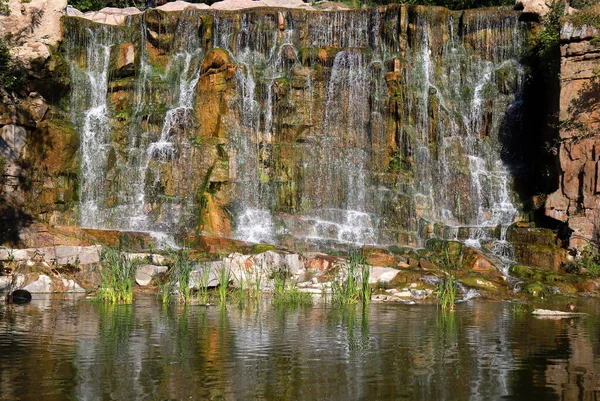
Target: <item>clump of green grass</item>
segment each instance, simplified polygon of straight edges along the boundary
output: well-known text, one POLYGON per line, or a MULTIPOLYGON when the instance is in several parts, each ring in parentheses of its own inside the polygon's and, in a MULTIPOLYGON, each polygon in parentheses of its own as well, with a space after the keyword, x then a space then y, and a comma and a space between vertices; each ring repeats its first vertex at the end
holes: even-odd
POLYGON ((461 266, 463 257, 462 248, 456 259, 457 260, 452 260, 449 254, 447 245, 440 256, 433 261, 441 269, 444 274, 444 277, 439 277, 435 294, 439 304, 443 311, 454 311, 458 290, 458 281, 456 276, 459 266, 461 266))
POLYGON ((191 274, 193 269, 193 265, 190 256, 189 251, 184 249, 178 250, 171 250, 170 255, 173 260, 174 261, 170 271, 169 278, 162 286, 162 302, 166 303, 170 301, 173 294, 178 293, 179 300, 185 303, 190 303, 192 300, 192 292, 190 287, 191 279, 191 274))
POLYGON ((594 248, 589 245, 587 245, 583 250, 579 258, 571 262, 568 262, 563 265, 563 269, 570 274, 580 274, 596 278, 600 276, 600 253, 594 248))
POLYGON ((513 315, 520 315, 525 314, 529 312, 529 309, 525 304, 521 303, 515 303, 512 308, 512 311, 513 315))
POLYGON ((179 283, 179 299, 185 303, 189 303, 191 299, 191 293, 190 284, 192 268, 192 263, 190 259, 189 252, 185 250, 181 250, 171 253, 175 261, 173 275, 175 281, 179 283))
POLYGON ((101 252, 102 276, 102 283, 99 292, 98 299, 113 303, 121 302, 130 303, 133 301, 133 291, 135 280, 136 269, 140 262, 135 260, 130 260, 123 254, 117 250, 104 246, 101 252))
POLYGON ((227 299, 229 282, 231 281, 231 272, 229 268, 223 264, 220 268, 217 273, 219 281, 218 292, 219 296, 220 303, 223 307, 226 303, 227 299))
POLYGON ((456 298, 457 292, 457 283, 453 276, 447 277, 440 277, 437 286, 436 294, 437 298, 442 310, 447 311, 454 311, 455 307, 456 298))
POLYGON ((564 17, 564 21, 572 23, 576 27, 581 27, 587 25, 592 26, 596 28, 600 28, 600 5, 596 3, 585 7, 568 16, 564 17))
POLYGON ((365 305, 370 302, 371 290, 369 283, 370 273, 370 268, 361 252, 357 251, 351 253, 345 270, 339 271, 336 278, 332 281, 332 304, 339 306, 347 306, 361 301, 365 305))
POLYGON ((280 307, 283 306, 289 307, 310 306, 313 304, 313 299, 311 294, 301 291, 297 288, 295 282, 290 281, 288 272, 284 270, 278 270, 273 274, 274 286, 273 297, 276 306, 280 307))
POLYGON ((210 265, 204 265, 201 269, 198 278, 198 299, 200 303, 205 305, 209 303, 209 296, 208 287, 210 276, 210 265))

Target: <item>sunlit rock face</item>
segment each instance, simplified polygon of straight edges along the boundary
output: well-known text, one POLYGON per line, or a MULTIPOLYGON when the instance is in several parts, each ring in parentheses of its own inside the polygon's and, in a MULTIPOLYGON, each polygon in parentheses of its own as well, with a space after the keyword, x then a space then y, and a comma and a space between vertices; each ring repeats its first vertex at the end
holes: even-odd
POLYGON ((600 90, 597 72, 598 61, 600 56, 592 41, 599 35, 598 29, 588 26, 576 26, 567 22, 561 30, 560 111, 559 118, 561 122, 560 139, 556 146, 561 170, 558 190, 550 195, 546 203, 546 214, 555 219, 568 223, 569 227, 575 231, 570 245, 582 248, 599 239, 600 227, 600 191, 598 160, 600 147, 598 101, 600 90))
POLYGON ((65 18, 65 42, 72 83, 71 118, 81 137, 80 223, 83 227, 177 233, 205 233, 256 242, 331 245, 340 244, 419 245, 432 236, 457 239, 503 251, 505 229, 519 214, 507 161, 511 156, 504 146, 519 125, 524 69, 519 61, 525 48, 526 26, 518 20, 518 13, 503 8, 453 12, 440 8, 396 5, 365 10, 332 12, 260 8, 233 12, 188 8, 170 13, 155 9, 127 17, 123 26, 100 25, 77 17, 65 18))

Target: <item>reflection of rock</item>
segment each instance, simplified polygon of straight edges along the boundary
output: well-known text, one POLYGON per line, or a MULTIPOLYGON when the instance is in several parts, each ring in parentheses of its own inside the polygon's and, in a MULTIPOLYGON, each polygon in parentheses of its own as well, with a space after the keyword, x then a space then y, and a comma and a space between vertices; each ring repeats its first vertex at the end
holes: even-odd
POLYGON ((31 301, 32 297, 31 293, 26 290, 21 289, 13 291, 10 295, 9 293, 9 300, 13 303, 18 304, 22 304, 27 303, 31 301))

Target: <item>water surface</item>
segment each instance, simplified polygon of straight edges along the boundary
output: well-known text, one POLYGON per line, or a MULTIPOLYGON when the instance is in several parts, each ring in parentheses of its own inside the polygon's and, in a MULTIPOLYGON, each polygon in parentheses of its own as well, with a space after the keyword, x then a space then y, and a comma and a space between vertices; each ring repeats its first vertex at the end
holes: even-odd
POLYGON ((319 307, 293 310, 277 309, 267 303, 241 309, 231 305, 226 311, 216 307, 162 305, 154 296, 138 297, 133 305, 107 305, 57 296, 49 296, 24 306, 0 305, 0 400, 173 400, 204 399, 249 400, 253 399, 290 400, 593 400, 600 398, 599 373, 599 318, 595 313, 597 301, 580 301, 579 308, 591 314, 585 318, 542 320, 515 311, 512 303, 472 302, 461 304, 454 314, 444 315, 434 306, 374 305, 367 311, 342 311, 319 307))

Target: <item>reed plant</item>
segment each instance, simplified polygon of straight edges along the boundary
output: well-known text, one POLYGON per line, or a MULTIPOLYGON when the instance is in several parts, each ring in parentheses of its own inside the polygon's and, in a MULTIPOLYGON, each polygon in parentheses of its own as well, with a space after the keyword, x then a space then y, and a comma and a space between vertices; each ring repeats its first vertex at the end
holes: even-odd
POLYGON ((274 285, 273 298, 276 306, 281 307, 298 307, 311 306, 313 303, 313 299, 310 293, 303 292, 298 289, 295 282, 290 281, 288 271, 282 270, 277 270, 273 275, 274 285))
POLYGON ((358 303, 360 301, 365 305, 370 304, 371 289, 369 284, 370 274, 370 267, 366 262, 364 257, 360 251, 351 252, 347 263, 344 265, 345 269, 339 271, 332 283, 332 304, 339 306, 347 306, 358 303))
POLYGON ((462 249, 454 259, 450 256, 447 245, 446 245, 441 254, 434 261, 442 271, 444 275, 443 277, 438 277, 437 288, 435 292, 438 302, 438 303, 443 311, 454 311, 458 290, 457 270, 462 263, 463 256, 462 249))
POLYGON ((217 273, 218 274, 219 284, 218 290, 220 303, 223 307, 226 303, 227 298, 229 282, 231 281, 231 272, 229 268, 224 264, 222 264, 217 273))
POLYGON ((244 305, 248 298, 248 293, 249 291, 247 281, 244 274, 241 272, 239 272, 239 276, 232 272, 233 278, 237 281, 238 285, 232 293, 232 297, 239 306, 244 305))
POLYGON ((257 268, 255 268, 253 273, 254 279, 252 285, 253 283, 253 295, 256 300, 257 300, 261 297, 262 293, 262 278, 261 271, 257 268))
POLYGON ((440 277, 438 281, 436 293, 437 298, 442 310, 447 311, 454 311, 457 292, 457 283, 454 277, 449 276, 447 277, 440 277))
POLYGON ((179 284, 179 299, 185 303, 189 303, 191 300, 191 290, 190 286, 191 280, 191 274, 193 266, 192 262, 190 259, 189 251, 181 249, 176 252, 172 251, 172 256, 175 261, 173 273, 173 280, 179 284))
POLYGON ((198 277, 198 300, 201 304, 205 305, 209 303, 209 295, 208 288, 210 277, 210 265, 205 265, 201 267, 200 273, 198 277))
POLYGON ((99 292, 98 298, 107 302, 114 303, 120 302, 129 303, 133 302, 133 291, 135 280, 136 269, 140 262, 137 260, 130 260, 124 254, 117 250, 109 247, 103 247, 100 256, 102 267, 101 273, 102 277, 102 283, 99 292))

